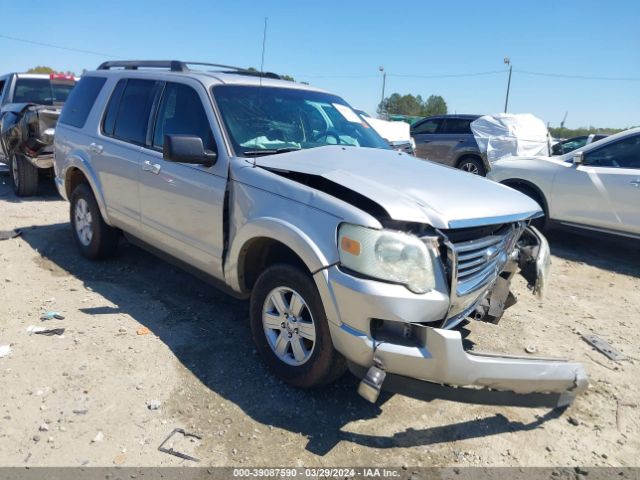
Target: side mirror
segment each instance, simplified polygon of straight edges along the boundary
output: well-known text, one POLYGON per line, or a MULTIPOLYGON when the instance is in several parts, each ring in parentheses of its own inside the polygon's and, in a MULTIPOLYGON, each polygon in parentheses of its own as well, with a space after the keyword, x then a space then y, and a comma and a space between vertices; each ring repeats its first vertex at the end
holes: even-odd
POLYGON ((163 147, 163 159, 168 161, 175 162, 202 165, 208 167, 214 165, 217 159, 217 154, 212 152, 205 152, 201 138, 193 135, 165 135, 163 147))
POLYGON ((578 152, 573 155, 573 163, 578 166, 583 164, 584 162, 584 153, 582 152, 578 152))

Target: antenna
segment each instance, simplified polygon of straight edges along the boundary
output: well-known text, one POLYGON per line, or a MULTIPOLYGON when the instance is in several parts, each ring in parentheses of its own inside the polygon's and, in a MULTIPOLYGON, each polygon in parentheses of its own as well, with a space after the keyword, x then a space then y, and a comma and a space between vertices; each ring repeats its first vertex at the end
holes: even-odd
MULTIPOLYGON (((268 21, 268 17, 264 17, 264 25, 263 36, 262 49, 261 60, 259 81, 258 100, 258 112, 259 110, 261 97, 263 77, 264 75, 264 62, 266 46, 267 29, 268 21)), ((254 155, 253 162, 253 166, 255 169, 257 160, 254 155)), ((255 139, 254 148, 257 149, 258 142, 257 137, 255 139)))
POLYGON ((267 29, 268 21, 268 17, 265 17, 264 22, 263 38, 262 49, 261 63, 260 74, 261 72, 260 79, 260 85, 262 85, 262 78, 264 74, 264 64, 266 45, 267 29))

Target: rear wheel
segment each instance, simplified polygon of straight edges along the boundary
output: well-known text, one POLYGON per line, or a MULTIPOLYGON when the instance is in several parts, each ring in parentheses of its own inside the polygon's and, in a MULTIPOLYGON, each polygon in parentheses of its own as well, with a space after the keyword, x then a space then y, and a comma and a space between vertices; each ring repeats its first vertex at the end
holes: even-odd
POLYGON ((23 156, 15 153, 9 160, 11 175, 11 182, 15 194, 22 197, 36 195, 38 188, 38 169, 33 165, 23 156))
POLYGON ((469 173, 476 174, 476 175, 485 176, 486 174, 485 168, 481 160, 476 157, 464 157, 458 165, 458 168, 469 173))
POLYGON ((327 320, 320 296, 310 275, 298 268, 287 264, 277 264, 264 271, 258 279, 253 289, 250 310, 252 335, 258 351, 269 368, 282 380, 296 387, 307 388, 319 387, 332 382, 346 371, 345 358, 333 348, 327 320))
POLYGON ((73 192, 71 197, 70 210, 71 223, 75 241, 82 255, 90 259, 108 258, 116 252, 119 240, 119 231, 105 223, 92 190, 87 184, 81 183, 73 192))

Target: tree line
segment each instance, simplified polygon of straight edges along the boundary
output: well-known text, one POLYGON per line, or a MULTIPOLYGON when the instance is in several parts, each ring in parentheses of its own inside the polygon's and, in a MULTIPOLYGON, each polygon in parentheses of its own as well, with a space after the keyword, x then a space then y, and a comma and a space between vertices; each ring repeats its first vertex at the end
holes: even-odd
POLYGON ((442 96, 438 95, 431 95, 425 100, 419 95, 415 96, 411 94, 402 95, 398 93, 394 93, 389 96, 384 98, 378 107, 378 114, 396 115, 417 116, 426 117, 426 116, 447 114, 448 110, 446 102, 442 96))

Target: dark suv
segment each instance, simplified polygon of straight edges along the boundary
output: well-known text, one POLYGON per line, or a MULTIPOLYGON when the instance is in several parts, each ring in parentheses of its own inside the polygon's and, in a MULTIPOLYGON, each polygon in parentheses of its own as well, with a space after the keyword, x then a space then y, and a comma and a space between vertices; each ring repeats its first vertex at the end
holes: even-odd
POLYGON ((489 169, 488 163, 480 152, 470 127, 471 122, 477 119, 481 115, 443 115, 424 118, 411 126, 411 135, 415 142, 415 156, 458 168, 468 172, 484 176, 489 169))

